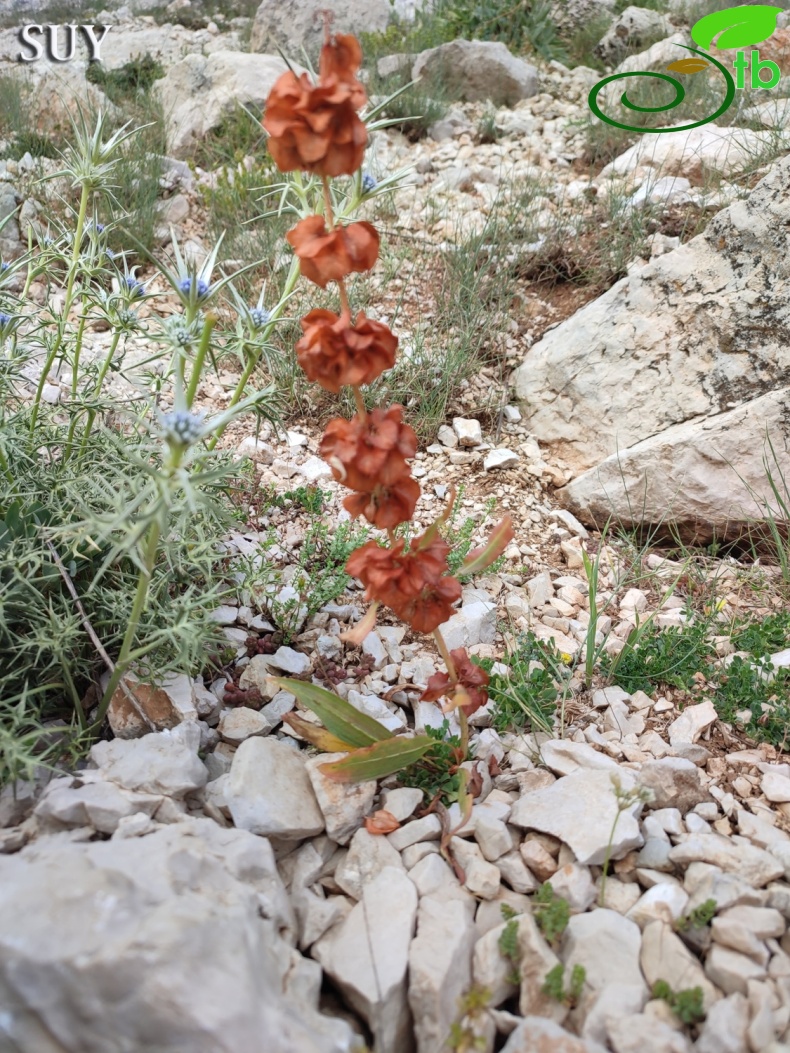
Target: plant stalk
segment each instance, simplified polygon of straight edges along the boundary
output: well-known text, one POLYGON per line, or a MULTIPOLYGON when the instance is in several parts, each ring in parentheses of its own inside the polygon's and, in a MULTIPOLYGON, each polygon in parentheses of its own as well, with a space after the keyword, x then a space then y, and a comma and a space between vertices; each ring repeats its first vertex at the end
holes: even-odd
POLYGON ((90 194, 89 184, 83 182, 70 268, 61 320, 56 339, 44 365, 35 394, 32 407, 30 427, 29 431, 31 438, 34 434, 43 391, 49 373, 62 345, 68 316, 73 300, 73 294, 82 239, 90 194))
POLYGON ((219 318, 211 311, 206 317, 200 343, 195 359, 186 394, 186 401, 187 407, 190 411, 196 395, 200 380, 205 359, 209 349, 211 333, 219 318))

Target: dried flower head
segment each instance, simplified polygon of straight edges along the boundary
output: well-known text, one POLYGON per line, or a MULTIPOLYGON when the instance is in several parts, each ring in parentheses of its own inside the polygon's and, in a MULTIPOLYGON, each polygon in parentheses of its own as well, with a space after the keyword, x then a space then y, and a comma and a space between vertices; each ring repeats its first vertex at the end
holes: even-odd
POLYGON ((391 483, 378 485, 373 490, 356 492, 344 499, 343 506, 353 518, 363 516, 376 528, 388 530, 404 522, 411 520, 421 491, 417 481, 406 475, 391 483))
POLYGON ((338 393, 343 385, 369 384, 394 364, 398 341, 386 325, 367 318, 361 311, 354 322, 345 313, 339 316, 330 311, 317 309, 312 311, 300 321, 304 335, 295 347, 299 364, 309 379, 331 392, 338 393))
POLYGON ((394 404, 386 410, 377 408, 366 414, 364 418, 358 415, 350 420, 336 418, 329 422, 319 445, 319 453, 329 464, 336 479, 353 490, 372 492, 377 486, 388 485, 410 473, 406 461, 416 455, 417 437, 413 429, 403 422, 403 407, 394 404))
POLYGON ((447 672, 437 672, 429 678, 425 692, 421 696, 421 701, 437 701, 443 697, 448 697, 469 716, 488 702, 487 686, 490 678, 486 671, 472 662, 467 653, 462 647, 449 652, 454 664, 455 676, 454 680, 447 672))
POLYGON ((332 280, 341 280, 353 272, 363 272, 372 269, 378 257, 380 236, 369 222, 355 222, 345 227, 337 226, 327 232, 324 217, 312 214, 301 221, 285 235, 300 260, 301 272, 304 277, 323 288, 332 280))
POLYGON ((359 43, 351 35, 338 35, 325 43, 321 52, 318 83, 314 84, 306 73, 297 76, 289 70, 276 81, 267 99, 263 126, 269 135, 269 150, 279 169, 284 172, 299 170, 326 176, 351 175, 361 166, 367 141, 367 131, 357 112, 366 102, 365 90, 356 75, 362 59, 359 43))
POLYGON ((416 631, 430 634, 453 614, 452 604, 461 597, 461 583, 447 573, 447 556, 450 547, 436 532, 430 538, 427 532, 406 548, 403 540, 395 542, 391 548, 380 548, 375 541, 368 542, 353 553, 346 564, 347 572, 362 581, 366 588, 365 597, 383 603, 416 631))

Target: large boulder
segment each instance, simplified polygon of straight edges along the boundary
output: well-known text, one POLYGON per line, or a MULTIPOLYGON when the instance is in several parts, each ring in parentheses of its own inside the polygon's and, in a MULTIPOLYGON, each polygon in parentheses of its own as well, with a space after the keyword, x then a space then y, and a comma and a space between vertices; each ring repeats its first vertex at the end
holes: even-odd
POLYGON ((611 24, 595 49, 597 56, 605 62, 611 63, 621 60, 627 50, 648 46, 671 33, 672 27, 668 18, 659 12, 636 6, 629 6, 622 11, 611 24))
POLYGON ((323 19, 318 12, 328 10, 333 14, 332 28, 337 32, 352 33, 384 31, 393 12, 389 0, 283 0, 262 0, 254 19, 251 37, 252 52, 274 51, 279 47, 291 58, 301 58, 302 47, 312 58, 317 54, 324 36, 323 19))
MULTIPOLYGON (((681 31, 653 44, 644 51, 634 55, 630 55, 615 67, 614 73, 655 70, 664 70, 669 63, 680 58, 689 57, 689 53, 678 45, 693 45, 689 34, 681 31)), ((617 99, 622 94, 623 88, 622 82, 615 82, 615 89, 617 99)))
POLYGON ((707 126, 674 133, 658 132, 641 135, 636 143, 621 154, 601 171, 599 180, 604 181, 613 176, 627 176, 639 167, 648 166, 664 176, 674 175, 686 177, 694 182, 701 182, 708 174, 715 173, 728 177, 741 172, 775 144, 775 133, 735 127, 707 126))
MULTIPOLYGON (((513 379, 531 431, 579 474, 610 459, 596 485, 590 477, 563 492, 579 515, 590 487, 599 487, 596 509, 604 502, 621 508, 625 499, 614 479, 616 458, 627 467, 633 483, 651 455, 643 443, 649 439, 660 454, 663 487, 674 495, 670 513, 677 522, 696 521, 703 506, 712 525, 732 519, 738 472, 763 493, 762 441, 757 456, 746 455, 746 445, 782 420, 782 392, 790 383, 790 263, 788 258, 790 215, 790 157, 778 162, 745 200, 737 201, 717 215, 702 235, 637 270, 546 335, 532 349, 513 379), (691 485, 696 473, 704 474, 716 470, 704 495, 691 485), (733 460, 727 485, 719 491, 727 460, 733 460), (688 422, 687 431, 667 431, 688 422), (691 463, 694 448, 701 460, 691 463), (757 401, 772 392, 776 398, 757 401), (606 497, 599 489, 606 481, 606 497)), ((786 459, 786 423, 772 432, 779 457, 786 459)), ((582 518, 592 520, 590 506, 582 518)))
POLYGON ((206 134, 217 127, 238 105, 262 108, 274 83, 288 67, 280 56, 218 51, 206 56, 196 54, 188 55, 169 70, 164 78, 156 82, 155 89, 165 109, 168 149, 174 157, 185 158, 206 134))
POLYGON ((784 516, 765 469, 766 463, 781 489, 780 471, 787 479, 790 465, 790 386, 746 402, 734 410, 675 425, 603 461, 557 492, 561 502, 578 516, 602 528, 611 516, 624 527, 635 527, 644 522, 673 524, 687 541, 702 543, 713 538, 740 537, 752 523, 765 519, 768 508, 780 522, 784 516), (776 455, 776 462, 765 437, 770 436, 776 455))
POLYGON ((118 112, 101 89, 86 78, 87 61, 77 59, 59 64, 43 61, 22 65, 14 60, 20 46, 16 40, 13 50, 0 51, 0 78, 18 79, 23 85, 25 114, 28 128, 48 136, 71 132, 71 122, 81 109, 90 112, 101 111, 112 116, 118 112))
POLYGON ((423 80, 440 85, 461 101, 489 100, 496 106, 511 106, 538 93, 539 87, 538 73, 535 67, 512 54, 504 44, 497 42, 471 41, 459 39, 422 52, 417 58, 412 69, 412 79, 423 80))
POLYGON ((267 1053, 347 1053, 354 1046, 348 1026, 317 1013, 318 984, 311 1003, 299 978, 309 967, 293 949, 293 915, 268 842, 247 832, 221 828, 210 819, 198 819, 163 827, 146 836, 88 843, 72 841, 62 835, 41 838, 16 855, 0 857, 0 1006, 0 1047, 22 1053, 136 1053, 145 1049, 159 1053, 237 1053, 265 1048, 267 1053))
POLYGON ((579 29, 579 25, 586 25, 596 18, 602 21, 606 18, 610 23, 614 16, 615 0, 553 0, 550 11, 551 20, 561 35, 570 35, 579 29))

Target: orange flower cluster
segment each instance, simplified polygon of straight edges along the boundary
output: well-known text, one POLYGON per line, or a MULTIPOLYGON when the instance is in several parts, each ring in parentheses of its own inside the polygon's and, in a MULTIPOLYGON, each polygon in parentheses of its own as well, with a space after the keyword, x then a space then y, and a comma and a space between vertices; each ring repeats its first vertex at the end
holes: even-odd
POLYGON ((324 289, 330 281, 340 281, 351 273, 371 270, 379 256, 379 234, 369 222, 356 222, 344 227, 338 226, 327 232, 324 216, 312 215, 300 221, 286 236, 300 260, 301 274, 324 289))
POLYGON ((321 54, 318 83, 314 84, 306 72, 298 77, 290 70, 276 81, 267 100, 263 126, 269 135, 269 150, 280 171, 304 171, 326 176, 351 175, 361 166, 367 141, 367 132, 358 112, 366 103, 365 89, 356 76, 362 61, 361 47, 352 35, 340 35, 324 44, 321 54))
POLYGON ((469 716, 485 705, 488 699, 487 687, 490 679, 486 671, 473 663, 462 647, 449 652, 454 666, 455 680, 447 673, 438 672, 431 676, 427 683, 426 690, 421 697, 421 701, 437 701, 443 697, 453 697, 454 703, 469 716))
POLYGON ((411 519, 420 493, 419 484, 411 477, 407 459, 416 455, 417 441, 414 430, 402 421, 403 408, 395 404, 387 410, 376 408, 362 417, 357 415, 350 421, 338 417, 329 422, 319 447, 319 453, 331 467, 334 477, 356 493, 344 500, 344 507, 354 516, 363 515, 374 525, 382 529, 391 529, 400 523, 411 519))
POLYGON ((452 605, 461 597, 461 583, 446 572, 449 546, 436 532, 431 538, 428 531, 406 548, 403 540, 397 541, 389 548, 382 548, 374 541, 368 542, 352 553, 346 565, 347 572, 361 580, 366 587, 365 597, 388 606, 394 613, 418 632, 431 633, 453 615, 452 605))
MULTIPOLYGON (((412 519, 421 492, 408 463, 416 454, 417 438, 398 405, 366 411, 359 386, 370 384, 394 365, 398 341, 388 327, 359 313, 353 318, 344 281, 349 274, 370 271, 379 257, 379 234, 369 222, 335 224, 329 177, 354 174, 362 163, 368 135, 358 113, 367 100, 357 75, 361 64, 361 48, 351 35, 331 35, 327 20, 326 39, 321 53, 317 83, 307 75, 282 74, 270 93, 263 122, 272 156, 281 171, 305 171, 323 177, 323 214, 303 217, 286 236, 299 260, 302 275, 322 288, 338 283, 342 311, 313 310, 300 320, 303 334, 296 346, 297 360, 308 378, 334 394, 344 386, 352 386, 359 412, 350 420, 336 418, 328 424, 318 451, 330 466, 334 477, 352 491, 343 504, 353 516, 364 516, 371 524, 390 533, 389 548, 370 541, 350 556, 345 569, 364 583, 367 598, 377 602, 368 614, 372 625, 377 604, 383 603, 417 632, 431 633, 450 617, 461 594, 460 581, 450 575, 447 560, 449 548, 434 525, 408 546, 391 533, 396 526, 412 519)), ((462 653, 455 653, 455 675, 429 684, 429 692, 452 693, 462 709, 483 704, 487 677, 462 653)))
POLYGON ((338 315, 328 310, 316 309, 300 320, 304 336, 296 345, 297 360, 308 378, 336 395, 342 386, 368 384, 394 365, 398 340, 385 325, 367 318, 361 311, 353 323, 347 314, 338 315))

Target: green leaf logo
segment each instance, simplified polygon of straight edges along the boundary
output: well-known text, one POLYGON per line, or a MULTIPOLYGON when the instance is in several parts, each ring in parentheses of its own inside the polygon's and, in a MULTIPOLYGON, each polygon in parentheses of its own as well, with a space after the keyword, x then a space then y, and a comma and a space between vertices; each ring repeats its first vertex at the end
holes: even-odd
POLYGON ((692 38, 701 48, 710 48, 714 38, 720 33, 715 47, 721 49, 745 47, 763 42, 775 32, 778 15, 784 9, 769 5, 743 5, 736 7, 711 13, 695 23, 691 31, 692 38))
POLYGON ((678 60, 670 64, 666 68, 667 70, 683 74, 694 74, 710 67, 710 63, 700 58, 687 58, 678 60))

